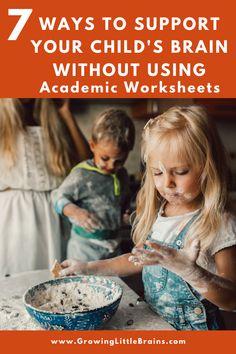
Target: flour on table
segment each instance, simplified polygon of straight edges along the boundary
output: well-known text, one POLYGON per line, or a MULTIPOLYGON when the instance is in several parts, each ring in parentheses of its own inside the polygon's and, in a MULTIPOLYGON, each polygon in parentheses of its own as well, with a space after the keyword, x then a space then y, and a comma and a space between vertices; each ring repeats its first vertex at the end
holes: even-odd
POLYGON ((31 306, 39 309, 56 313, 61 313, 82 312, 86 311, 91 310, 105 306, 114 301, 114 297, 112 295, 112 299, 106 299, 103 293, 98 291, 95 291, 93 287, 86 284, 72 282, 70 283, 66 283, 50 286, 52 285, 45 285, 45 289, 38 292, 32 300, 31 306))
POLYGON ((15 295, 9 298, 4 298, 0 299, 0 330, 19 330, 17 329, 26 330, 43 330, 37 323, 33 321, 29 314, 26 311, 23 306, 22 299, 22 295, 15 295))

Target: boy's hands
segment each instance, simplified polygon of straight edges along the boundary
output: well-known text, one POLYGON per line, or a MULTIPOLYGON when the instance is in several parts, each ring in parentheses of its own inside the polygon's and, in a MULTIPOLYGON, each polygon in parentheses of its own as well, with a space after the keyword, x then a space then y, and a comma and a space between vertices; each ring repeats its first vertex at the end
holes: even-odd
POLYGON ((192 273, 196 267, 196 261, 198 257, 200 249, 198 241, 193 241, 190 247, 187 249, 184 248, 179 250, 153 242, 147 241, 146 244, 152 249, 136 248, 132 249, 132 256, 128 257, 130 261, 139 265, 160 265, 169 270, 183 277, 188 277, 188 274, 192 273))
POLYGON ((82 274, 86 273, 87 263, 86 263, 71 259, 70 259, 62 262, 60 265, 62 269, 59 273, 60 277, 65 276, 74 275, 77 273, 82 274))
POLYGON ((98 229, 101 229, 102 227, 101 223, 98 219, 95 214, 91 213, 85 209, 79 207, 73 204, 69 204, 64 207, 63 211, 64 215, 68 216, 70 218, 71 222, 80 226, 89 232, 93 232, 98 229))
POLYGON ((101 228, 101 224, 100 222, 94 214, 87 211, 86 209, 78 208, 75 212, 71 219, 73 219, 73 222, 77 223, 88 232, 93 232, 97 229, 99 229, 101 228))
POLYGON ((131 213, 129 209, 125 210, 125 211, 122 216, 122 221, 124 225, 128 225, 132 224, 130 222, 130 217, 131 213))

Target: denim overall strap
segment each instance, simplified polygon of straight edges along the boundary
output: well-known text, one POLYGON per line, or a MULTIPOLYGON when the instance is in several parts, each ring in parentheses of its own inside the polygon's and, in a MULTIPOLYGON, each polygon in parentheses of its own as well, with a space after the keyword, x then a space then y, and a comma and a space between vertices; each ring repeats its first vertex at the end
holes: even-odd
MULTIPOLYGON (((153 310, 159 314, 175 328, 181 330, 196 330, 219 329, 217 321, 213 320, 213 324, 209 323, 207 316, 207 310, 200 299, 200 294, 193 290, 191 286, 180 277, 174 273, 158 265, 152 266, 143 266, 143 280, 145 292, 145 298, 153 310)), ((182 248, 184 239, 190 227, 198 215, 198 213, 192 217, 178 234, 172 244, 168 244, 168 246, 177 249, 182 248)))
MULTIPOLYGON (((92 171, 106 175, 105 174, 103 171, 96 167, 89 165, 86 161, 78 164, 74 167, 73 167, 72 171, 73 171, 79 168, 85 169, 91 171, 92 171)), ((111 174, 107 176, 111 176, 113 179, 114 190, 114 194, 115 196, 119 196, 120 194, 120 182, 116 174, 111 174)))
POLYGON ((192 217, 185 225, 182 229, 177 235, 174 242, 171 246, 172 246, 172 248, 178 249, 183 248, 184 239, 189 230, 189 229, 194 221, 198 217, 199 213, 198 213, 193 216, 192 217))

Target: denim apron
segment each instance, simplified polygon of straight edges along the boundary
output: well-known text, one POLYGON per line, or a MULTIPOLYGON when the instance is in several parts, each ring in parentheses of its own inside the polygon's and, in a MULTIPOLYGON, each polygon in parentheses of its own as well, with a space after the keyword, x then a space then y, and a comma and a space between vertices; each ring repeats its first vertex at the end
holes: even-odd
MULTIPOLYGON (((153 265, 151 266, 143 266, 143 275, 142 273, 145 294, 145 298, 151 308, 169 323, 177 330, 214 330, 223 329, 223 322, 220 315, 218 307, 202 297, 203 296, 194 289, 185 281, 181 277, 159 265, 153 265)), ((173 242, 167 245, 168 246, 177 249, 183 248, 183 242, 189 228, 196 217, 196 215, 194 215, 177 236, 173 242)), ((148 240, 151 240, 150 235, 148 240)))

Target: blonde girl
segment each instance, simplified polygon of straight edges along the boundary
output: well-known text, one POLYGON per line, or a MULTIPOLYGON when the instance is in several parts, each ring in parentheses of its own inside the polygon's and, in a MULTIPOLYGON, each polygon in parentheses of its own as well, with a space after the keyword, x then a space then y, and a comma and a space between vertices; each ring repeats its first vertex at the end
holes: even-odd
POLYGON ((73 261, 65 261, 62 265, 64 269, 62 274, 78 271, 93 273, 105 273, 106 268, 117 275, 129 275, 142 270, 146 302, 175 328, 181 330, 214 330, 223 328, 219 308, 230 310, 236 309, 236 217, 231 213, 227 190, 229 178, 226 155, 216 130, 202 109, 196 106, 189 107, 173 107, 163 114, 148 122, 143 131, 142 150, 142 157, 146 168, 141 189, 137 197, 137 209, 133 227, 133 237, 136 244, 131 255, 127 254, 109 261, 80 264, 73 261))
POLYGON ((50 192, 57 187, 75 163, 89 156, 89 151, 87 143, 76 123, 69 109, 69 100, 57 102, 50 99, 19 99, 7 98, 0 100, 0 231, 0 275, 4 275, 29 270, 46 268, 50 266, 55 258, 60 258, 60 243, 61 227, 59 217, 54 213, 50 200, 50 192))

